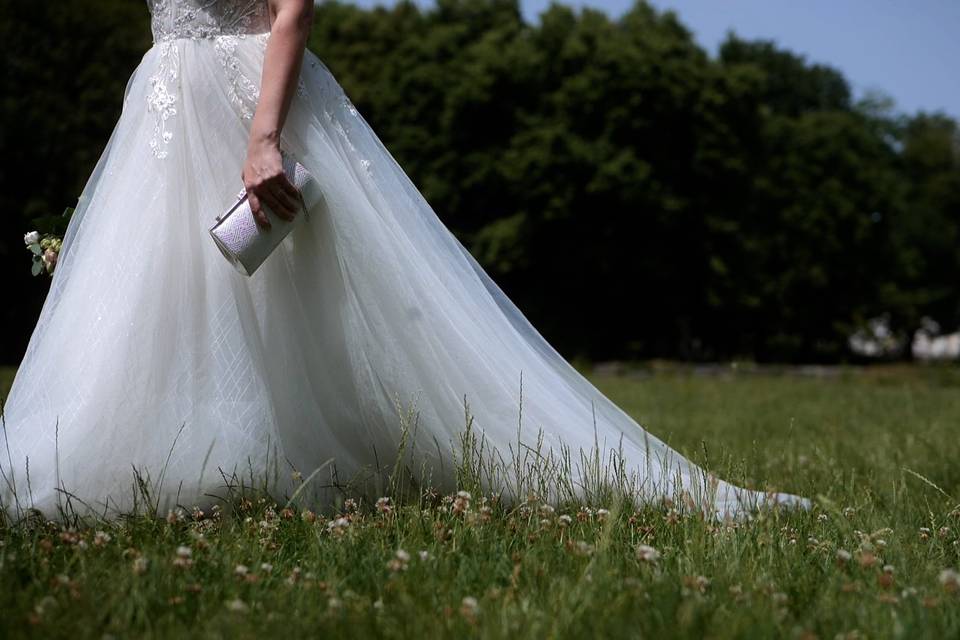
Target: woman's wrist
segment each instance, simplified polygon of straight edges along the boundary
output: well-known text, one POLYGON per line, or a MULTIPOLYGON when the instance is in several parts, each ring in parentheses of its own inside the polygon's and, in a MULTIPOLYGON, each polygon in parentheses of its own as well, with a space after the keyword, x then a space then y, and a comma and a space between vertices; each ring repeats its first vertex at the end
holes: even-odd
POLYGON ((274 127, 266 128, 252 128, 250 134, 250 146, 260 145, 273 146, 278 146, 280 141, 280 130, 274 127))

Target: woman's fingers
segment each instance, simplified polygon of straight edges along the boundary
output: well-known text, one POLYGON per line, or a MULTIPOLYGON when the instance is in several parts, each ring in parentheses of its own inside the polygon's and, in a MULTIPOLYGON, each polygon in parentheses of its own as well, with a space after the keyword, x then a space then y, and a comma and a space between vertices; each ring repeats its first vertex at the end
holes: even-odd
POLYGON ((272 227, 262 207, 261 201, 252 190, 248 189, 247 191, 249 204, 256 223, 266 230, 268 230, 272 227))
POLYGON ((279 179, 279 183, 283 191, 287 194, 297 203, 299 203, 301 195, 299 190, 290 181, 286 174, 282 174, 279 179))
POLYGON ((273 213, 282 218, 289 221, 293 219, 296 211, 291 205, 277 197, 276 192, 268 190, 261 190, 261 201, 269 207, 273 213))
POLYGON ((289 217, 284 216, 288 220, 293 218, 296 214, 299 208, 299 201, 297 198, 290 195, 285 190, 274 187, 274 189, 270 192, 273 197, 282 204, 286 213, 289 214, 289 217))
POLYGON ((251 210, 258 225, 268 231, 271 227, 265 208, 269 207, 270 211, 279 217, 287 221, 294 220, 301 207, 302 200, 299 192, 284 173, 280 173, 255 185, 248 185, 247 190, 251 210))
POLYGON ((301 200, 300 193, 285 174, 281 173, 273 178, 270 183, 271 194, 278 200, 284 203, 291 216, 295 216, 301 205, 301 200))

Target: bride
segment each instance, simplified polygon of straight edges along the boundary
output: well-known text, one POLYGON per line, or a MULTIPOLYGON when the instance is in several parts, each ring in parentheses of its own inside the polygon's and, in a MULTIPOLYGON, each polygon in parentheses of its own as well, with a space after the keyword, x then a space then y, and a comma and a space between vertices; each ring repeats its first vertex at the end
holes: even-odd
POLYGON ((275 491, 328 505, 353 478, 381 479, 403 467, 420 483, 450 491, 468 476, 507 498, 596 499, 611 488, 638 502, 668 498, 716 517, 740 517, 771 503, 809 508, 809 500, 792 494, 749 490, 724 482, 677 453, 615 406, 553 349, 444 225, 363 118, 323 62, 305 47, 314 11, 310 0, 148 0, 154 43, 128 80, 121 114, 70 221, 49 293, 4 407, 0 489, 4 509, 13 515, 34 508, 49 516, 68 510, 107 516, 133 509, 144 485, 160 508, 208 504, 235 478, 269 478, 275 491), (250 278, 243 277, 223 258, 206 230, 245 186, 259 224, 268 232, 264 206, 289 219, 297 193, 282 171, 280 149, 293 155, 318 181, 325 198, 250 278))

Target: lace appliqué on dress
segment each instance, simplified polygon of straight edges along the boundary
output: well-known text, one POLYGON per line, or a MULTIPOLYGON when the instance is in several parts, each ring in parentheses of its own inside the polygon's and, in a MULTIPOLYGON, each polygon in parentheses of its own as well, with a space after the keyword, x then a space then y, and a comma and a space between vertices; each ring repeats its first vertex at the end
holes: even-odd
POLYGON ((176 104, 179 91, 177 84, 179 73, 179 53, 174 43, 169 41, 159 43, 159 63, 155 74, 148 79, 152 88, 147 97, 147 111, 155 113, 155 125, 153 134, 149 142, 150 147, 157 158, 162 159, 167 156, 167 146, 172 138, 172 132, 167 129, 167 120, 176 115, 176 104))
POLYGON ((148 111, 155 114, 154 132, 149 143, 154 155, 161 159, 166 158, 173 133, 167 121, 176 115, 180 89, 180 42, 213 39, 216 55, 227 71, 230 87, 230 100, 238 107, 242 119, 252 118, 259 92, 257 84, 241 72, 236 53, 237 39, 245 37, 254 37, 261 43, 265 43, 271 32, 266 0, 146 0, 151 14, 151 28, 159 56, 156 72, 150 78, 151 91, 147 97, 148 111))
MULTIPOLYGON (((326 120, 331 124, 353 154, 359 155, 359 151, 353 143, 349 131, 350 123, 348 122, 345 128, 340 117, 336 117, 328 108, 324 108, 323 113, 326 120)), ((344 112, 348 113, 351 119, 355 120, 359 120, 360 116, 359 112, 346 94, 340 89, 340 94, 335 103, 338 108, 338 116, 344 112)), ((367 158, 359 157, 359 163, 368 176, 372 178, 371 163, 367 158)))
MULTIPOLYGON (((214 48, 220 62, 228 74, 230 99, 238 108, 241 117, 246 120, 252 120, 259 96, 259 86, 241 71, 239 61, 235 53, 238 40, 246 36, 240 35, 226 35, 215 38, 214 48)), ((264 43, 269 38, 269 32, 252 36, 264 43)))

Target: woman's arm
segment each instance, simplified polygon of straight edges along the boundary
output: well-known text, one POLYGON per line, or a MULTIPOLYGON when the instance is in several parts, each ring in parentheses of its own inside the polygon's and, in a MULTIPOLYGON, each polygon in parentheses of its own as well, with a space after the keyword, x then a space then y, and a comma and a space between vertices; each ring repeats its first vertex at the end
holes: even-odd
POLYGON ((292 219, 297 207, 298 192, 284 174, 279 149, 280 134, 293 97, 313 19, 313 0, 268 0, 271 17, 271 33, 265 50, 259 99, 252 123, 246 159, 241 176, 248 193, 250 205, 257 222, 267 229, 271 226, 261 206, 262 202, 283 218, 292 219))

